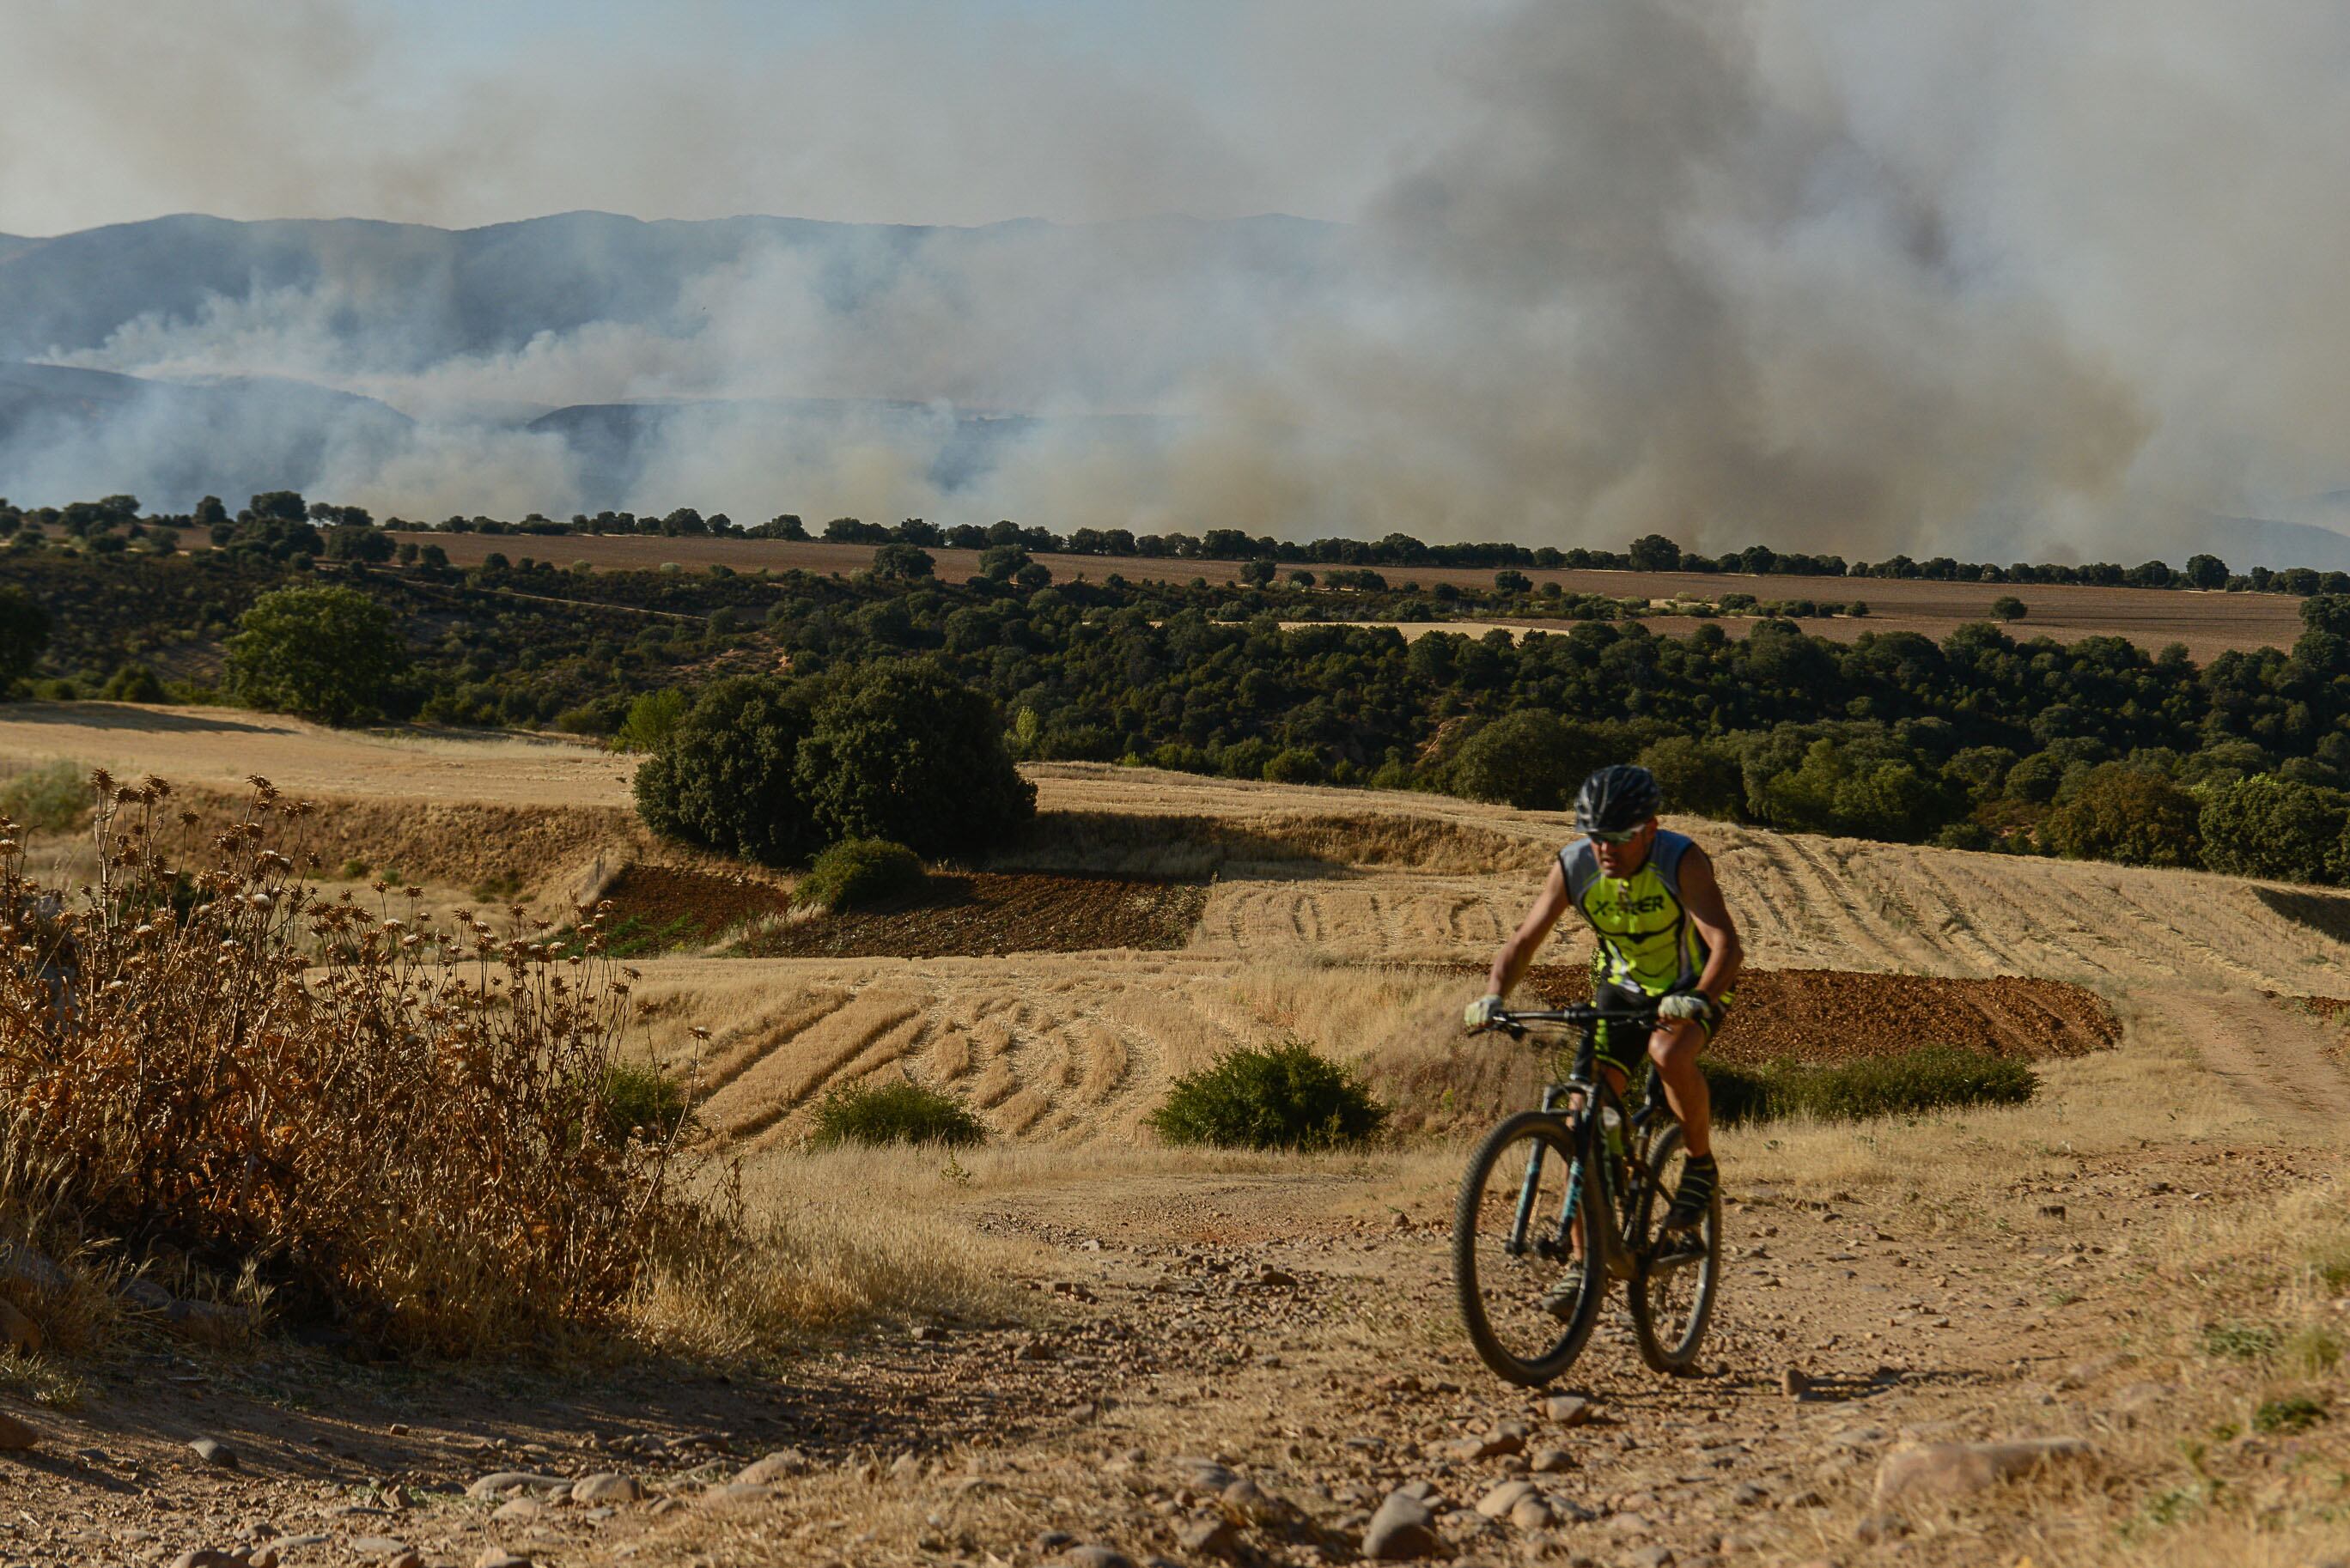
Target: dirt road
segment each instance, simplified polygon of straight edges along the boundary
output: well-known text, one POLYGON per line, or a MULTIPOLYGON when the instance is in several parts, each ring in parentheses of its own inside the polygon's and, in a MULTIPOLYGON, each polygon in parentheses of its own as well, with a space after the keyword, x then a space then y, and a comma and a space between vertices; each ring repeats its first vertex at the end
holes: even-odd
MULTIPOLYGON (((2235 1130, 2162 1147, 2082 1151, 2002 1145, 1968 1189, 1810 1179, 1742 1181, 1727 1223, 1734 1262, 1701 1376, 1669 1382, 1640 1369, 1617 1310, 1559 1388, 1529 1395, 1491 1379, 1457 1334, 1444 1246, 1451 1158, 1230 1162, 1206 1169, 1102 1161, 994 1172, 981 1156, 968 1189, 906 1168, 897 1179, 1025 1251, 1001 1314, 976 1321, 899 1324, 754 1377, 647 1370, 585 1379, 357 1366, 280 1343, 227 1358, 138 1342, 89 1367, 75 1409, 29 1411, 42 1448, 7 1461, 9 1560, 167 1562, 184 1550, 278 1546, 277 1561, 472 1563, 494 1547, 541 1563, 1108 1563, 1072 1546, 1179 1562, 1344 1563, 1357 1557, 1371 1515, 1396 1488, 1427 1488, 1443 1554, 1477 1562, 2014 1563, 2126 1563, 2108 1494, 2137 1496, 2190 1472, 2173 1447, 2132 1435, 2222 1397, 2181 1384, 2182 1353, 2158 1301, 2187 1213, 2210 1225, 2256 1211, 2331 1168, 2335 1151, 2235 1130), (1906 1438, 2092 1437, 2105 1455, 2097 1486, 2061 1493, 2065 1507, 1877 1508, 1869 1489, 1880 1458, 1906 1438), (473 1495, 497 1473, 557 1477, 567 1498, 502 1495, 473 1495), (206 1464, 188 1444, 202 1437, 226 1443, 237 1467, 206 1464), (1518 1480, 1540 1506, 1478 1511, 1518 1480), (621 1480, 571 1502, 567 1485, 603 1473, 621 1480)), ((2230 1485, 2276 1485, 2326 1451, 2319 1441, 2238 1445, 2198 1461, 2230 1485)))

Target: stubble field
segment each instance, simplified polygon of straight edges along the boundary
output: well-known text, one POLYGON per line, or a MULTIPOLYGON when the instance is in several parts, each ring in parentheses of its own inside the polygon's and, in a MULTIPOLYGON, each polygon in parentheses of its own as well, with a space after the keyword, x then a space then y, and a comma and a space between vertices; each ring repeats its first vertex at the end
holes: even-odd
POLYGON ((1607 1327, 1564 1387, 1591 1401, 1578 1413, 1503 1388, 1466 1354, 1448 1299, 1443 1231, 1466 1133, 1534 1092, 1531 1058, 1451 1026, 1565 829, 1557 817, 1425 796, 1274 786, 1074 763, 1039 768, 1040 832, 922 908, 833 928, 786 916, 786 882, 656 846, 627 815, 627 760, 566 744, 332 733, 267 717, 79 704, 0 713, 0 755, 63 756, 230 795, 248 773, 325 803, 308 826, 321 866, 397 872, 434 907, 478 903, 479 882, 552 913, 571 898, 643 888, 647 931, 707 888, 727 912, 641 968, 639 1049, 698 1077, 706 1122, 741 1159, 746 1199, 772 1214, 882 1235, 919 1216, 919 1267, 970 1284, 961 1310, 930 1310, 725 1381, 619 1371, 582 1383, 337 1368, 289 1347, 199 1366, 196 1392, 141 1399, 163 1363, 114 1359, 91 1369, 79 1409, 34 1411, 57 1451, 109 1455, 22 1476, 24 1547, 142 1559, 229 1543, 257 1517, 330 1559, 377 1535, 454 1562, 494 1545, 545 1562, 1046 1562, 1083 1543, 1179 1561, 1347 1562, 1390 1489, 1428 1482, 1445 1552, 1470 1561, 2308 1563, 2338 1523, 2349 1454, 2334 1417, 2259 1431, 2252 1417, 2288 1395, 2338 1396, 2335 1366, 2289 1362, 2274 1347, 2344 1315, 2311 1249, 2350 1242, 2337 1173, 2350 1103, 2335 1023, 2283 997, 2345 996, 2350 898, 2207 877, 1680 825, 1711 846, 1757 971, 1722 1050, 1830 1054, 1958 1039, 2033 1059, 2045 1085, 2031 1106, 1855 1127, 1777 1124, 1724 1134, 1734 1261, 1703 1377, 1658 1380, 1607 1327), (1235 1044, 1289 1038, 1359 1064, 1400 1106, 1404 1143, 1361 1158, 1211 1157, 1155 1147, 1141 1123, 1173 1079, 1235 1044), (978 1153, 806 1153, 811 1103, 832 1085, 900 1075, 961 1094, 993 1135, 978 1153), (1905 1438, 2086 1437, 2095 1464, 1973 1499, 1880 1505, 1870 1494, 1877 1461, 1905 1438), (495 1469, 628 1470, 648 1502, 506 1510, 432 1489, 495 1469), (171 1456, 184 1427, 244 1447, 243 1471, 188 1470, 171 1456), (348 1515, 350 1485, 415 1477, 402 1501, 348 1515), (1544 1501, 1539 1515, 1474 1506, 1514 1478, 1544 1501), (712 1489, 764 1451, 797 1451, 758 1482, 712 1489), (1220 1497, 1226 1470, 1283 1501, 1220 1497))

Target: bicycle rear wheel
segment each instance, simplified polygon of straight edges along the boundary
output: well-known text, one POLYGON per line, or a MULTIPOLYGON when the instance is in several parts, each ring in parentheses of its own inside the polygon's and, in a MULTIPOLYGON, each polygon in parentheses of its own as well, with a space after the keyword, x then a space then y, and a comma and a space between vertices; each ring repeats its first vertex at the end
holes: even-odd
POLYGON ((1672 1375, 1687 1371, 1695 1364, 1712 1309, 1720 1270, 1722 1210, 1718 1188, 1703 1222, 1693 1231, 1659 1234, 1686 1158, 1681 1127, 1675 1124, 1662 1128, 1650 1143, 1645 1179, 1627 1237, 1637 1262, 1627 1296, 1642 1358, 1653 1370, 1672 1375))
POLYGON ((1538 1386, 1558 1376, 1575 1360, 1593 1330, 1607 1284, 1596 1241, 1599 1234, 1596 1180, 1579 1169, 1569 1124, 1559 1115, 1532 1110, 1511 1116, 1494 1127, 1473 1152, 1457 1200, 1453 1242, 1455 1281, 1464 1325, 1481 1358, 1498 1376, 1517 1385, 1538 1386), (1572 1224, 1579 1216, 1586 1245, 1575 1251, 1572 1224))

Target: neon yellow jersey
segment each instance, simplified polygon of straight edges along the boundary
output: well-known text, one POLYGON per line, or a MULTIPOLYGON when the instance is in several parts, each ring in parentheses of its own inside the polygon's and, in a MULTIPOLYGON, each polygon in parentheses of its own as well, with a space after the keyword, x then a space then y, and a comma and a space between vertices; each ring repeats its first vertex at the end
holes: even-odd
POLYGON ((1695 922, 1689 919, 1680 896, 1678 869, 1694 842, 1683 835, 1659 829, 1647 860, 1630 877, 1619 880, 1604 875, 1590 839, 1579 839, 1561 851, 1559 857, 1572 901, 1597 933, 1600 951, 1594 983, 1636 990, 1652 997, 1694 989, 1710 952, 1695 922))

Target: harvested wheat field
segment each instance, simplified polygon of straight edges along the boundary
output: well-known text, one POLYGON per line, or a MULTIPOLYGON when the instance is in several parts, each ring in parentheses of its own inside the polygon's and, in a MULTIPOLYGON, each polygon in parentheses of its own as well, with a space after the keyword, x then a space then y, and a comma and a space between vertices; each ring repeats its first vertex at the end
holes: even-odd
MULTIPOLYGON (((729 1360, 725 1321, 692 1324, 704 1360, 537 1372, 374 1364, 275 1335, 215 1353, 133 1321, 84 1353, 7 1363, 0 1403, 40 1444, 6 1470, 9 1560, 169 1561, 185 1550, 243 1551, 249 1564, 525 1557, 536 1563, 1350 1563, 1399 1489, 1430 1513, 1415 1550, 1461 1563, 2306 1565, 2340 1552, 2350 1469, 2350 1202, 2340 1181, 2350 1087, 2340 1056, 2350 898, 2203 876, 1775 835, 1700 822, 1753 965, 1720 1049, 1735 1060, 1969 1044, 2032 1064, 2043 1086, 2031 1103, 1853 1125, 1772 1122, 1722 1132, 1730 1269, 1696 1375, 1667 1379, 1642 1367, 1617 1305, 1561 1384, 1531 1393, 1491 1378, 1464 1344, 1449 1283, 1449 1214, 1469 1137, 1540 1088, 1534 1052, 1456 1032, 1459 1011, 1566 832, 1560 818, 1431 797, 1253 784, 1083 764, 1035 769, 1044 815, 1031 840, 898 908, 847 919, 792 912, 788 880, 661 850, 626 815, 627 761, 559 743, 330 734, 286 721, 86 704, 10 710, 0 740, 11 758, 65 755, 202 787, 217 811, 248 772, 323 802, 305 825, 322 867, 394 868, 431 908, 511 902, 556 919, 573 898, 609 897, 642 940, 636 1048, 690 1076, 740 1201, 792 1248, 797 1350, 729 1360), (1162 1147, 1145 1125, 1173 1081, 1239 1044, 1295 1040, 1357 1066, 1397 1107, 1398 1141, 1362 1155, 1237 1155, 1162 1147), (807 1151, 812 1108, 832 1086, 906 1077, 957 1095, 989 1134, 975 1149, 807 1151), (1925 1444, 2077 1439, 2003 1485, 1879 1490, 1925 1444), (194 1438, 228 1444, 238 1467, 202 1462, 194 1438)), ((1567 939, 1534 988, 1571 994, 1583 946, 1567 939)))

